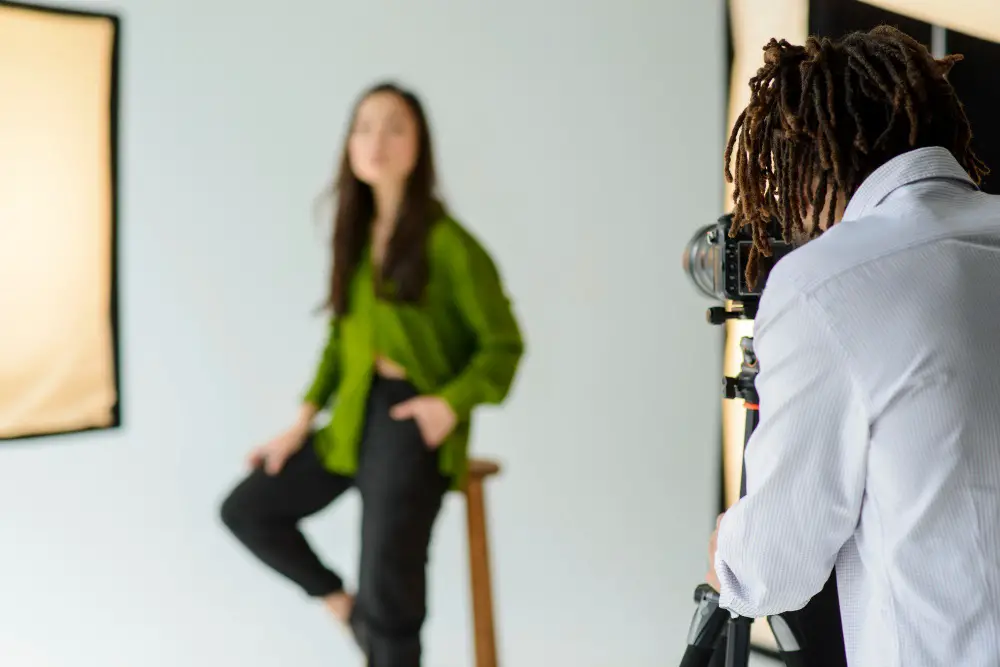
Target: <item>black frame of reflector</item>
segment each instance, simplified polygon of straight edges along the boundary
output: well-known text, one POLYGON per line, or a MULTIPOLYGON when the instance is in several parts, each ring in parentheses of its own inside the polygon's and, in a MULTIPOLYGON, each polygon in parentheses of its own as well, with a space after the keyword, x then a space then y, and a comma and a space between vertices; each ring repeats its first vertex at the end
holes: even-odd
POLYGON ((0 9, 7 8, 67 16, 89 17, 105 19, 111 22, 113 28, 112 49, 110 61, 111 79, 108 102, 109 106, 110 172, 111 196, 111 248, 110 319, 113 350, 114 378, 116 401, 112 408, 111 423, 105 426, 0 437, 0 442, 5 444, 42 438, 116 429, 122 426, 120 306, 119 302, 120 256, 119 239, 120 205, 119 155, 120 125, 121 18, 114 13, 0 0, 0 9))

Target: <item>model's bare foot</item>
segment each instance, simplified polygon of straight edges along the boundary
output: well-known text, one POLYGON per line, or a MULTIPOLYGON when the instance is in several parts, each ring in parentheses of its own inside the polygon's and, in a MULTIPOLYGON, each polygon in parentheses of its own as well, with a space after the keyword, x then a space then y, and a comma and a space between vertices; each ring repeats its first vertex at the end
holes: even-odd
POLYGON ((354 603, 354 597, 343 591, 324 596, 323 600, 326 607, 338 621, 346 626, 349 622, 354 603))

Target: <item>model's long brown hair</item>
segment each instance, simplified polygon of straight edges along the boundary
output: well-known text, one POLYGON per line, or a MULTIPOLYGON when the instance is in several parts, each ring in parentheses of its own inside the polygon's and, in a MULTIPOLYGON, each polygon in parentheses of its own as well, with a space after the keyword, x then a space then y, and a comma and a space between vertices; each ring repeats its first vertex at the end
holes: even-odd
POLYGON ((375 276, 376 287, 381 297, 403 302, 419 302, 425 290, 429 274, 426 243, 431 225, 444 214, 444 206, 436 193, 436 175, 429 126, 423 106, 415 94, 390 81, 376 85, 364 92, 355 105, 350 121, 337 177, 333 187, 336 203, 333 240, 333 263, 327 307, 337 315, 347 313, 349 288, 370 237, 371 227, 375 214, 375 203, 372 188, 358 179, 351 168, 348 151, 349 137, 354 130, 360 105, 370 96, 381 93, 390 93, 398 96, 412 113, 417 126, 418 140, 418 156, 413 170, 407 181, 394 232, 387 246, 380 273, 375 276))
POLYGON ((850 199, 866 176, 894 157, 919 147, 936 146, 948 148, 977 184, 988 171, 971 149, 972 131, 961 103, 946 76, 961 55, 935 59, 921 43, 895 28, 880 26, 868 32, 855 32, 836 40, 811 36, 803 47, 772 39, 764 48, 764 64, 750 81, 750 103, 736 121, 725 152, 726 178, 735 185, 732 237, 745 225, 751 228, 753 244, 745 274, 750 285, 757 283, 760 255, 771 256, 767 225, 775 219, 779 222, 786 242, 807 235, 804 221, 811 208, 811 237, 821 232, 820 213, 828 203, 826 226, 833 225, 838 200, 850 199), (735 148, 735 175, 730 169, 735 148))

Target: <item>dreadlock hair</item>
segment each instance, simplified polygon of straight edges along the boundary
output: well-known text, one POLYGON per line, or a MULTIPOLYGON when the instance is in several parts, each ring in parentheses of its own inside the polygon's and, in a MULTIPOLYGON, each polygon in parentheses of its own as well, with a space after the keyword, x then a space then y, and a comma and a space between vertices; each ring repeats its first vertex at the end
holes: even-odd
POLYGON ((747 282, 754 287, 758 279, 760 255, 772 256, 768 232, 773 220, 778 222, 785 242, 821 234, 820 214, 826 208, 825 228, 833 224, 838 201, 850 199, 864 179, 885 162, 912 149, 936 145, 948 148, 977 184, 989 171, 971 149, 972 132, 964 109, 946 76, 961 54, 935 60, 921 43, 893 27, 881 26, 870 31, 851 33, 837 40, 810 36, 803 47, 772 39, 764 48, 764 64, 750 81, 750 102, 736 121, 725 151, 726 179, 735 185, 731 238, 748 226, 753 243, 746 268, 747 282), (730 169, 734 147, 736 151, 735 176, 730 169), (810 215, 812 225, 807 229, 804 221, 810 215))

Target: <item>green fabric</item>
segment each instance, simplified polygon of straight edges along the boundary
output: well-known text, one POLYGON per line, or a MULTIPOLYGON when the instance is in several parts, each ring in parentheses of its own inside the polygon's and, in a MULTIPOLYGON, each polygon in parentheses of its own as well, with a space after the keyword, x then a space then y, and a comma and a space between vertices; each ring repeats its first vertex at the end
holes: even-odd
POLYGON ((350 285, 348 313, 331 319, 328 341, 313 382, 303 399, 321 409, 332 407, 332 419, 316 433, 315 445, 328 470, 351 476, 357 469, 357 456, 365 420, 366 402, 378 354, 404 367, 408 379, 421 394, 442 396, 454 409, 459 419, 454 432, 440 445, 440 471, 452 477, 455 489, 465 481, 472 408, 483 403, 500 403, 508 393, 524 349, 521 333, 494 262, 482 246, 458 222, 446 217, 433 225, 428 238, 429 279, 421 304, 396 303, 376 296, 369 252, 359 266, 350 285))

